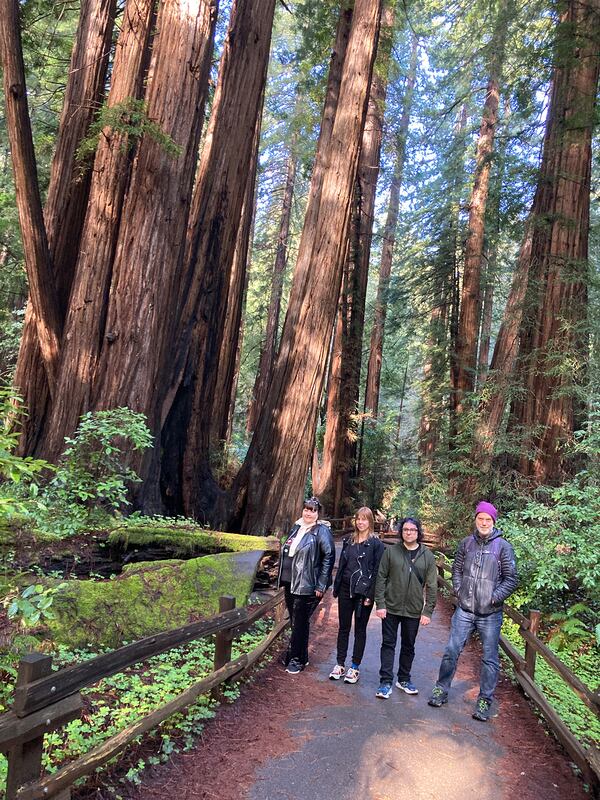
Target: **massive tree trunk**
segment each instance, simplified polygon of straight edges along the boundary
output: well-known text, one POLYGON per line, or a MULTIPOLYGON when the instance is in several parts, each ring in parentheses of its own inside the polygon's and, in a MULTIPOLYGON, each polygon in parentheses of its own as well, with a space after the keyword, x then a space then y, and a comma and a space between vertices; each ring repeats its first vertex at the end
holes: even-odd
POLYGON ((294 136, 288 155, 286 176, 276 248, 276 253, 273 270, 266 329, 258 366, 247 422, 247 429, 249 433, 254 430, 260 409, 264 403, 269 379, 277 352, 277 337, 279 324, 284 274, 287 261, 287 250, 290 228, 292 207, 297 161, 294 136))
POLYGON ((475 160, 475 178, 470 199, 468 229, 465 251, 459 319, 455 354, 456 366, 452 373, 454 378, 453 393, 454 410, 458 418, 465 409, 464 403, 468 395, 473 392, 476 378, 478 334, 481 298, 481 276, 484 245, 485 223, 492 155, 494 151, 494 140, 498 116, 501 76, 505 53, 505 47, 511 2, 504 0, 500 6, 491 43, 491 54, 489 75, 475 160))
MULTIPOLYGON (((64 400, 54 405, 42 452, 56 458, 62 447, 64 437, 72 434, 77 425, 80 415, 90 408, 90 391, 97 360, 103 344, 107 300, 125 193, 129 181, 135 143, 128 140, 126 135, 106 125, 99 140, 95 157, 87 211, 64 330, 58 384, 58 396, 64 400)), ((154 21, 154 0, 129 0, 125 8, 113 66, 107 108, 123 107, 122 120, 126 121, 129 114, 128 101, 140 98, 149 60, 150 37, 154 21)))
POLYGON ((364 411, 375 419, 378 414, 385 322, 387 310, 387 293, 391 272, 399 212, 399 198, 406 156, 406 149, 412 102, 416 78, 418 47, 418 38, 413 35, 410 63, 403 103, 403 109, 396 140, 396 162, 390 192, 390 197, 383 237, 383 241, 373 325, 371 335, 364 404, 364 411))
MULTIPOLYGON (((314 232, 305 226, 300 244, 298 263, 303 265, 302 286, 295 281, 290 301, 294 325, 285 324, 279 353, 269 390, 244 466, 234 488, 242 511, 241 526, 244 531, 255 532, 279 529, 289 522, 300 501, 313 449, 317 409, 322 388, 329 345, 337 308, 342 274, 342 258, 348 232, 353 189, 357 169, 381 14, 381 2, 356 0, 331 138, 323 158, 326 164, 320 197, 311 201, 319 203, 314 232), (310 239, 311 249, 306 251, 305 239, 310 239)), ((309 202, 306 218, 312 220, 316 216, 309 202)))
MULTIPOLYGON (((356 460, 357 425, 366 295, 374 218, 377 182, 379 173, 387 78, 390 48, 386 46, 381 53, 372 81, 354 195, 354 204, 344 280, 332 355, 330 385, 335 382, 337 390, 328 392, 323 462, 320 472, 320 491, 325 501, 332 504, 333 517, 340 517, 345 510, 342 505, 349 494, 349 480, 356 460)), ((386 33, 386 44, 390 41, 394 17, 392 9, 388 6, 383 13, 381 40, 386 33)))
POLYGON ((253 144, 267 69, 275 4, 275 0, 237 0, 233 7, 208 128, 201 155, 187 237, 184 265, 180 286, 171 385, 162 406, 162 420, 167 420, 163 436, 182 456, 180 463, 163 476, 163 491, 182 504, 186 514, 202 518, 212 506, 217 489, 210 473, 210 410, 214 402, 220 349, 222 340, 230 280, 247 180, 252 160, 253 144))
POLYGON ((522 399, 513 405, 511 424, 522 428, 526 447, 520 462, 521 471, 544 483, 558 481, 569 467, 565 449, 582 420, 584 405, 582 390, 585 363, 587 356, 587 271, 591 162, 591 140, 600 65, 600 0, 585 2, 571 0, 558 25, 551 98, 548 112, 543 157, 534 208, 529 289, 521 331, 519 357, 524 382, 522 399))
MULTIPOLYGON (((44 216, 52 265, 52 279, 57 301, 57 312, 61 329, 65 317, 86 207, 90 183, 90 169, 77 163, 76 152, 101 104, 104 93, 116 7, 116 0, 83 0, 81 8, 78 27, 70 65, 54 155, 44 216)), ((33 300, 33 291, 30 284, 31 297, 28 305, 14 381, 23 398, 28 413, 23 421, 20 452, 26 454, 37 452, 39 435, 47 424, 47 413, 50 400, 44 357, 40 348, 38 329, 39 321, 33 300)), ((59 365, 57 352, 55 365, 57 372, 59 365)))

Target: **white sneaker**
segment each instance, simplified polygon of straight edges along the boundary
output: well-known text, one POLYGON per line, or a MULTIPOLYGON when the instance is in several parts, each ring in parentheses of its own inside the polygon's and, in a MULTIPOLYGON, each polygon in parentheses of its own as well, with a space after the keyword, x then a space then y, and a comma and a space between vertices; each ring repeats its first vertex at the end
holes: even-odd
POLYGON ((337 664, 329 674, 329 678, 333 680, 338 680, 346 675, 346 670, 344 666, 337 664))
POLYGON ((344 682, 354 684, 359 680, 360 673, 359 669, 349 668, 344 678, 344 682))

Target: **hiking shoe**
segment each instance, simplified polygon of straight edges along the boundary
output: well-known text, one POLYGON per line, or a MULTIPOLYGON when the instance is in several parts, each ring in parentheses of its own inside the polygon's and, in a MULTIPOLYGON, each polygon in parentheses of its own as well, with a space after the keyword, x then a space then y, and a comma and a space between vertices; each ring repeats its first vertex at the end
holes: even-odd
POLYGON ((407 694, 411 695, 415 695, 419 693, 418 689, 412 682, 408 681, 396 681, 396 687, 402 690, 407 694))
POLYGON ((475 710, 472 715, 473 719, 485 722, 488 721, 491 715, 491 701, 485 698, 478 698, 476 705, 475 710))
POLYGON ((379 698, 387 699, 391 696, 392 692, 392 688, 391 684, 381 684, 378 689, 375 696, 379 698))
POLYGON ((435 707, 440 707, 448 701, 447 694, 444 689, 438 686, 434 686, 431 694, 428 700, 428 705, 435 707))
POLYGON ((347 671, 346 675, 344 678, 344 682, 351 684, 356 684, 359 678, 361 672, 357 669, 351 667, 347 671))
POLYGON ((285 671, 290 674, 297 674, 304 670, 305 666, 304 664, 295 659, 292 659, 287 666, 285 671))
POLYGON ((338 680, 346 675, 346 670, 344 666, 337 664, 330 673, 328 677, 332 680, 338 680))

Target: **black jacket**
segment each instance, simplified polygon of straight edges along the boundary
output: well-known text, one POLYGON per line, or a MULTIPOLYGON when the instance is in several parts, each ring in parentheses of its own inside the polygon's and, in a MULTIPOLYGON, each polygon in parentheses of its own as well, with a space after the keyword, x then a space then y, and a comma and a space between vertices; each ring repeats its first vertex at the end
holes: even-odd
MULTIPOLYGON (((374 600, 375 584, 379 564, 385 548, 384 544, 376 537, 369 537, 362 545, 362 551, 358 558, 360 568, 351 575, 350 582, 350 595, 361 595, 374 600)), ((333 589, 333 596, 337 597, 339 593, 343 575, 347 562, 347 549, 353 539, 350 535, 343 540, 342 550, 333 589)))
POLYGON ((496 527, 488 537, 482 538, 475 532, 461 541, 454 561, 452 573, 452 583, 460 606, 463 610, 484 616, 502 610, 503 602, 514 592, 518 585, 518 578, 514 552, 512 547, 501 535, 500 531, 496 527))
MULTIPOLYGON (((290 585, 291 594, 304 595, 310 595, 317 591, 325 592, 330 585, 335 558, 335 547, 330 528, 322 522, 317 522, 304 536, 297 549, 292 560, 292 575, 290 585)), ((295 524, 286 538, 284 543, 298 531, 299 525, 295 524)), ((279 565, 278 586, 280 581, 283 564, 282 556, 279 565)))

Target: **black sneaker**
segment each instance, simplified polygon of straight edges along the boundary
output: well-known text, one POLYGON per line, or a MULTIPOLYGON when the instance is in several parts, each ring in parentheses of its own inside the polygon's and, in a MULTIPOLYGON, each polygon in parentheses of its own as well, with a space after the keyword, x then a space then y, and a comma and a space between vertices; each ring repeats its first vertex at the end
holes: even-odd
POLYGON ((297 674, 304 670, 305 666, 304 664, 300 662, 293 658, 289 663, 286 668, 286 672, 290 674, 297 674))
POLYGON ((447 694, 444 689, 435 685, 428 700, 428 705, 434 707, 440 707, 447 702, 448 699, 447 694))
POLYGON ((475 709, 471 717, 476 720, 485 722, 488 721, 491 715, 491 701, 485 698, 478 698, 475 709))

